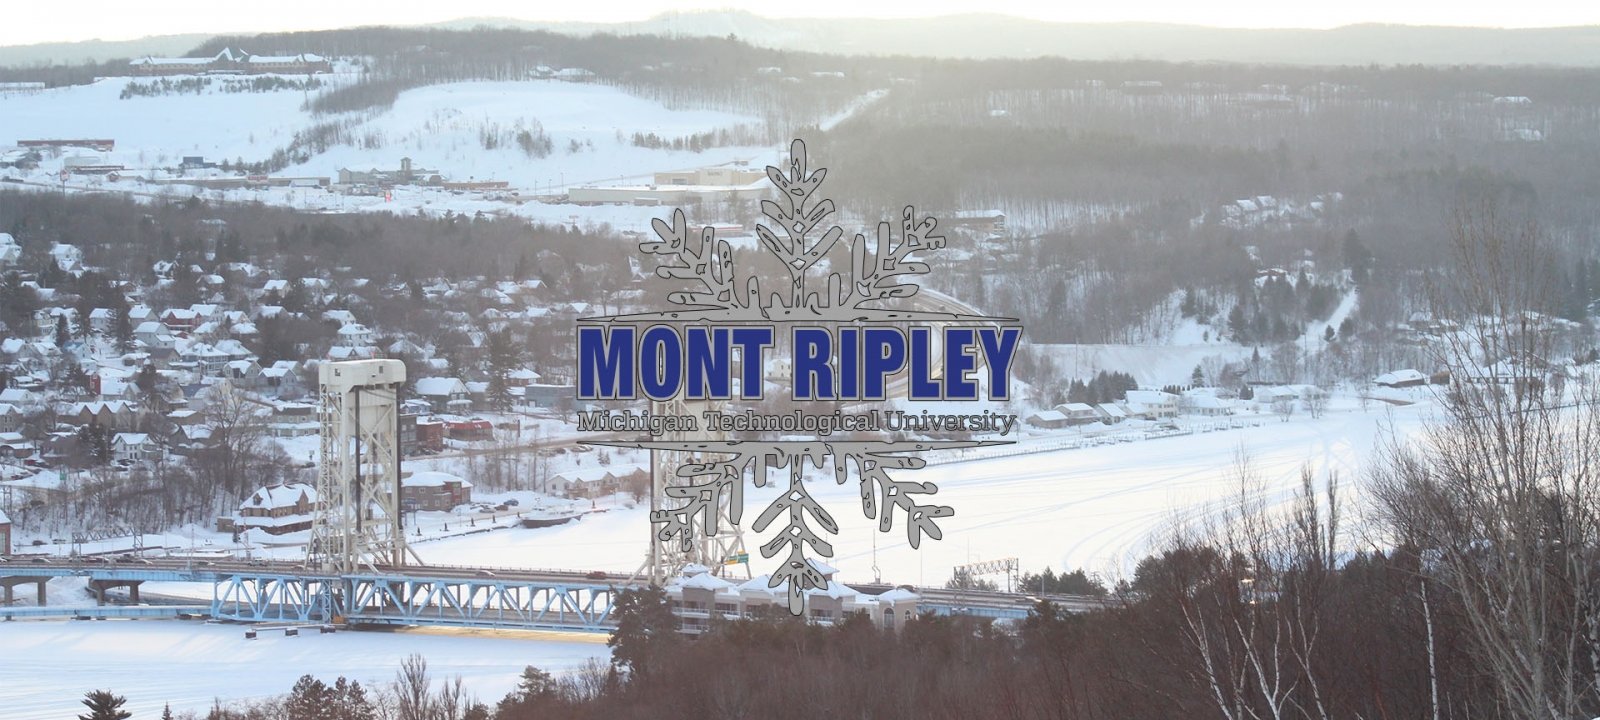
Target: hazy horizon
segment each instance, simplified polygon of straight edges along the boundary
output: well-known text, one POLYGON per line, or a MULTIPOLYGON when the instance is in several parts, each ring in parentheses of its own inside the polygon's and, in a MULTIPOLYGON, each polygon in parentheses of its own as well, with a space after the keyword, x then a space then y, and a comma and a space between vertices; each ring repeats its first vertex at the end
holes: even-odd
POLYGON ((813 1, 797 12, 775 12, 753 0, 726 0, 714 5, 666 0, 638 0, 541 9, 536 15, 507 0, 464 0, 445 10, 429 7, 407 8, 361 0, 336 5, 290 0, 267 7, 235 7, 222 14, 212 5, 191 0, 164 3, 165 11, 153 14, 148 8, 91 0, 8 10, 14 21, 0 28, 0 47, 77 43, 139 41, 179 35, 210 35, 323 30, 375 25, 418 26, 458 23, 471 20, 604 25, 643 23, 675 14, 738 12, 772 20, 927 19, 966 15, 998 16, 1049 24, 1144 24, 1244 30, 1329 30, 1358 25, 1498 29, 1549 29, 1600 26, 1600 7, 1555 3, 1524 3, 1516 6, 1468 7, 1433 2, 1399 5, 1368 0, 1331 7, 1306 7, 1254 1, 1231 3, 1224 7, 1200 7, 1164 0, 1139 0, 1101 7, 1041 8, 1020 0, 997 0, 980 4, 964 0, 933 0, 909 9, 830 0, 813 1))

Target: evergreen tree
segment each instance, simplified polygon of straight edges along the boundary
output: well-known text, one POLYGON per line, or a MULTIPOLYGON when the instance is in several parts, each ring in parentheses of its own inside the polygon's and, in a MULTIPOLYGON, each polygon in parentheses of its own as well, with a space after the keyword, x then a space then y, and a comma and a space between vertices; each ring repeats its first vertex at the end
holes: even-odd
POLYGON ((503 328, 492 332, 487 337, 485 351, 485 360, 489 377, 488 391, 490 404, 497 409, 503 410, 509 407, 510 399, 508 394, 510 373, 518 367, 523 359, 524 354, 522 346, 513 338, 509 330, 503 328))
POLYGON ((95 690, 86 693, 82 701, 89 711, 78 716, 79 720, 126 720, 131 717, 131 712, 121 709, 126 701, 124 697, 107 690, 95 690))
POLYGON ((332 699, 332 693, 325 683, 308 674, 300 677, 284 701, 283 710, 286 720, 319 720, 327 715, 332 699))
POLYGON ((65 315, 57 315, 56 324, 54 334, 54 339, 55 343, 58 348, 64 348, 71 338, 68 322, 65 315))
POLYGON ((25 285, 19 273, 11 272, 5 275, 4 281, 0 283, 0 318, 12 334, 24 337, 34 337, 37 333, 35 327, 34 314, 39 308, 38 296, 34 289, 25 285))
POLYGON ((130 309, 125 297, 118 293, 116 297, 117 303, 112 307, 113 319, 113 333, 119 352, 130 352, 133 348, 133 329, 129 315, 130 309))
POLYGON ((612 662, 614 666, 627 669, 636 678, 647 677, 652 669, 652 660, 665 650, 681 641, 678 631, 678 621, 667 602, 663 588, 651 586, 619 592, 613 611, 618 623, 617 628, 607 643, 612 649, 612 662))

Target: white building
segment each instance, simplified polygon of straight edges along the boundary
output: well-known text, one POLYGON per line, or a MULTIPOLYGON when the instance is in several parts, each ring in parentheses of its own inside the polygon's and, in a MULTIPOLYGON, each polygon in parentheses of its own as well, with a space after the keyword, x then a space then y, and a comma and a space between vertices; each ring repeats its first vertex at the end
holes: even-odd
POLYGON ((147 433, 117 433, 113 438, 111 449, 114 461, 135 463, 160 460, 164 455, 162 447, 147 433))

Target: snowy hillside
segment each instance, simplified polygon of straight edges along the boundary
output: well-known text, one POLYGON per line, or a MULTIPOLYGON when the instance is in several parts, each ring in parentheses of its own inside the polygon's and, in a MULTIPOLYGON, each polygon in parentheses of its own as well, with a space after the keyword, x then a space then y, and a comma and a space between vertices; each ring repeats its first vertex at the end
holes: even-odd
MULTIPOLYGON (((438 172, 446 181, 505 180, 514 188, 543 192, 562 184, 637 182, 655 172, 721 164, 770 152, 767 148, 716 148, 699 153, 633 147, 633 133, 652 133, 667 139, 760 122, 755 118, 720 112, 674 110, 608 86, 544 80, 512 82, 464 82, 406 90, 389 110, 316 117, 302 106, 314 95, 356 80, 349 74, 325 76, 319 89, 264 92, 223 92, 216 83, 200 92, 120 98, 130 80, 110 77, 88 85, 0 97, 0 145, 27 139, 103 138, 115 140, 115 150, 102 153, 73 150, 64 152, 129 168, 123 175, 167 179, 184 156, 202 155, 207 161, 263 161, 292 142, 296 134, 323 122, 345 125, 351 144, 339 145, 281 173, 286 175, 335 177, 340 169, 396 169, 402 157, 411 157, 416 167, 438 172), (510 141, 486 150, 484 133, 510 137, 518 129, 541 129, 549 136, 551 151, 545 158, 533 157, 510 141)), ((63 158, 49 156, 28 178, 48 179, 63 166, 63 158)))

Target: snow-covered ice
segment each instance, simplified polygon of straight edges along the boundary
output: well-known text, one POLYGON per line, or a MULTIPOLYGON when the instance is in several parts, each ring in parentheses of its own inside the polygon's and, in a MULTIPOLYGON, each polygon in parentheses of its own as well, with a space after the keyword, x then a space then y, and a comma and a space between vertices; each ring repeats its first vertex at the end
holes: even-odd
POLYGON ((287 693, 300 676, 308 673, 330 682, 342 674, 369 687, 391 681, 401 661, 412 653, 423 654, 436 681, 460 674, 466 689, 490 706, 513 688, 524 666, 531 665, 553 672, 572 670, 593 657, 605 661, 610 655, 603 636, 566 633, 488 633, 457 630, 422 630, 391 632, 342 632, 326 635, 310 630, 288 638, 280 631, 261 631, 256 640, 244 640, 244 627, 187 621, 107 621, 16 621, 0 625, 0 652, 8 660, 0 665, 0 715, 13 720, 54 720, 78 715, 83 692, 105 688, 127 697, 126 709, 136 718, 156 718, 168 702, 174 711, 192 710, 203 714, 215 697, 228 701, 264 698, 287 693))

